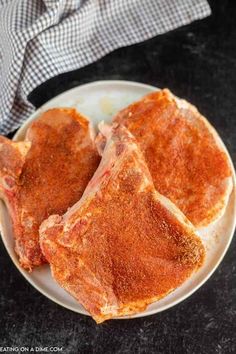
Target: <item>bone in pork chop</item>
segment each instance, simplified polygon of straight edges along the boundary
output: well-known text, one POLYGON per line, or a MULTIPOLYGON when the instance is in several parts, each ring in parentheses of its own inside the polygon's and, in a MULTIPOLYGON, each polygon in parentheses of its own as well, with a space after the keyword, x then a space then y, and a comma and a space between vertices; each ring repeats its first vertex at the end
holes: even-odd
POLYGON ((114 121, 126 126, 137 140, 144 155, 155 185, 156 189, 175 203, 193 224, 198 227, 206 226, 220 217, 224 212, 232 187, 231 166, 221 142, 215 130, 197 110, 194 106, 183 100, 177 99, 169 90, 166 89, 149 94, 139 101, 122 110, 114 117, 114 121))
POLYGON ((39 244, 38 229, 42 221, 50 215, 56 213, 64 213, 71 206, 80 199, 88 182, 96 169, 100 160, 95 147, 94 141, 88 121, 74 109, 60 108, 62 109, 52 109, 44 113, 29 126, 25 142, 12 142, 5 138, 1 138, 0 143, 1 154, 0 161, 0 183, 1 195, 8 207, 12 219, 15 242, 15 248, 22 266, 29 270, 45 262, 39 244))
POLYGON ((80 201, 73 206, 64 216, 53 215, 43 222, 40 228, 40 242, 43 253, 50 264, 53 278, 81 303, 98 323, 114 317, 133 314, 145 310, 147 305, 163 297, 180 285, 196 270, 201 266, 205 253, 204 248, 192 225, 178 209, 171 202, 156 191, 144 159, 132 135, 123 126, 114 126, 112 130, 104 130, 107 135, 107 141, 100 165, 88 185, 80 201))

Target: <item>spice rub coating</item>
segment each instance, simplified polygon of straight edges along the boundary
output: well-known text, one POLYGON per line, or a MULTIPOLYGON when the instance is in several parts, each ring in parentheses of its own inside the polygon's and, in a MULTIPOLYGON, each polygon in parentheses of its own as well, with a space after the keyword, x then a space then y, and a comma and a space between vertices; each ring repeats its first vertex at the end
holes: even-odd
MULTIPOLYGON (((15 240, 15 248, 22 266, 29 270, 42 264, 46 261, 40 249, 38 229, 42 221, 50 215, 56 213, 64 213, 71 206, 80 199, 88 182, 99 164, 100 159, 96 150, 88 121, 74 109, 68 108, 55 108, 44 113, 31 124, 27 131, 25 142, 12 143, 19 146, 23 144, 30 144, 30 148, 25 156, 24 161, 16 178, 11 179, 11 188, 6 188, 6 181, 3 196, 8 206, 11 215, 15 240)), ((12 151, 2 162, 1 170, 5 170, 5 180, 9 179, 15 167, 16 153, 12 151)))
POLYGON ((214 129, 195 107, 187 102, 176 97, 168 90, 164 89, 150 94, 119 112, 114 118, 114 122, 125 125, 136 138, 143 153, 152 176, 156 189, 175 203, 194 225, 198 227, 206 226, 220 217, 224 212, 232 187, 231 168, 229 160, 218 136, 214 129))
POLYGON ((52 273, 56 281, 82 304, 98 323, 114 317, 133 314, 145 310, 147 305, 163 297, 180 285, 196 270, 201 266, 204 259, 205 251, 203 246, 192 225, 178 209, 167 199, 156 192, 147 166, 134 138, 124 126, 114 126, 111 130, 100 128, 105 132, 107 140, 100 164, 92 179, 88 185, 80 201, 76 204, 63 216, 53 215, 43 222, 40 228, 40 242, 43 252, 51 267, 52 273))

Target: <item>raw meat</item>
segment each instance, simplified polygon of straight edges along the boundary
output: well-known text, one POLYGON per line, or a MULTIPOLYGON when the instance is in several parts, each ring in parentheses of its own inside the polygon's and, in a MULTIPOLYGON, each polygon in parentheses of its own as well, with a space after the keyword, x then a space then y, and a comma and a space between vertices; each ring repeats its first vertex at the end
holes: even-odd
POLYGON ((42 221, 50 215, 56 213, 64 213, 71 206, 80 199, 88 182, 91 178, 100 161, 94 142, 94 137, 88 121, 74 109, 62 108, 58 109, 52 109, 44 113, 29 126, 25 142, 12 142, 4 137, 0 139, 0 149, 5 152, 0 158, 1 194, 7 205, 12 219, 15 241, 15 248, 22 266, 29 270, 44 263, 45 259, 40 249, 38 229, 42 221), (29 152, 26 154, 27 146, 29 152))
POLYGON ((149 94, 139 101, 122 110, 114 117, 114 121, 126 126, 137 140, 144 155, 153 179, 156 189, 175 203, 193 224, 198 227, 206 226, 220 217, 224 212, 232 187, 231 166, 221 142, 215 130, 202 115, 198 112, 196 108, 187 102, 174 97, 169 90, 165 89, 160 91, 149 94))
POLYGON ((144 310, 151 303, 163 297, 180 285, 196 270, 202 265, 205 253, 204 248, 192 225, 173 203, 158 193, 155 189, 147 166, 134 138, 124 126, 114 126, 112 130, 106 127, 101 129, 106 136, 107 141, 100 165, 88 185, 80 201, 67 211, 64 216, 53 215, 43 222, 40 228, 40 242, 43 253, 50 264, 53 278, 81 303, 98 323, 114 317, 134 314, 144 310))

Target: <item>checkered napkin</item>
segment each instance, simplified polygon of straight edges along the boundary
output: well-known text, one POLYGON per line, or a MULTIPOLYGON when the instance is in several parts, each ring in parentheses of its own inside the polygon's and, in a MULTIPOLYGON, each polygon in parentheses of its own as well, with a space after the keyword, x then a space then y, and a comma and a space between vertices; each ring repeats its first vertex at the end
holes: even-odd
POLYGON ((117 48, 139 42, 210 15, 210 8, 206 0, 0 0, 0 134, 6 134, 18 127, 35 109, 27 99, 31 91, 48 79, 61 73, 80 68, 98 59, 117 48))

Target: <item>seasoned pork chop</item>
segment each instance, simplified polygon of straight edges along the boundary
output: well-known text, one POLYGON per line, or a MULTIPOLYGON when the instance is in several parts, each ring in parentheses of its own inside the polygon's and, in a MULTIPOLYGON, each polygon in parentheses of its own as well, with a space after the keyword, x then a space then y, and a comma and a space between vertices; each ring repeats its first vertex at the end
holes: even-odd
POLYGON ((0 149, 6 153, 0 155, 0 168, 2 196, 6 202, 12 219, 15 239, 15 248, 22 266, 29 270, 45 262, 39 246, 38 228, 42 221, 50 215, 56 213, 64 213, 71 206, 80 199, 88 182, 96 169, 100 160, 95 147, 93 138, 90 134, 89 122, 75 110, 61 108, 63 109, 52 109, 42 114, 39 119, 35 120, 28 129, 25 142, 12 142, 4 138, 0 139, 0 149), (32 145, 27 154, 25 150, 28 145, 32 145))
POLYGON ((125 125, 137 140, 144 155, 155 185, 156 189, 174 202, 194 225, 198 227, 206 226, 221 216, 225 209, 232 187, 231 168, 228 158, 217 134, 213 128, 194 106, 183 100, 177 99, 168 89, 149 94, 139 101, 122 110, 114 117, 114 121, 125 125))
POLYGON ((50 264, 53 276, 59 284, 78 300, 90 313, 97 323, 102 322, 113 317, 133 314, 145 310, 147 305, 163 297, 180 285, 203 263, 205 250, 192 225, 178 209, 171 202, 156 191, 144 159, 132 135, 123 126, 114 126, 112 130, 103 130, 107 135, 107 141, 100 165, 88 185, 80 201, 73 206, 64 216, 53 215, 43 222, 40 228, 40 242, 43 253, 50 264))

